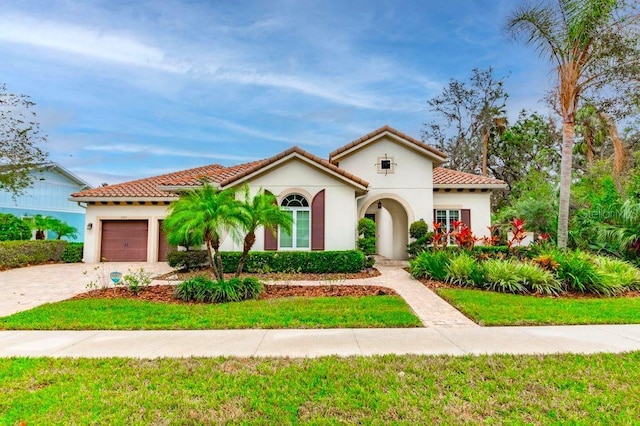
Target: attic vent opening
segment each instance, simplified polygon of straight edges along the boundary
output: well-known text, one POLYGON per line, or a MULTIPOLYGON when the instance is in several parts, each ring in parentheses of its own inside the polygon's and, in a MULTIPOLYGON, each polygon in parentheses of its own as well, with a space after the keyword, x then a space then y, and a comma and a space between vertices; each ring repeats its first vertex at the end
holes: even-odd
POLYGON ((395 168, 397 164, 394 161, 394 157, 389 157, 386 153, 384 156, 378 156, 376 165, 378 173, 381 174, 387 175, 395 172, 395 168))

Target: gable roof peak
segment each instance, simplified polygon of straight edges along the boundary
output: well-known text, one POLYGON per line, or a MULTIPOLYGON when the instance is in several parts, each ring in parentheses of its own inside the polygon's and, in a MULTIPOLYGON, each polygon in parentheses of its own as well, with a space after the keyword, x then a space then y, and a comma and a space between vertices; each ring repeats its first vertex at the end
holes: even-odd
POLYGON ((334 164, 338 162, 340 158, 345 157, 369 144, 373 142, 386 133, 390 135, 394 139, 403 143, 409 147, 429 157, 438 165, 442 164, 448 156, 446 154, 429 145, 393 128, 386 124, 381 127, 343 146, 333 151, 329 155, 329 161, 334 164))

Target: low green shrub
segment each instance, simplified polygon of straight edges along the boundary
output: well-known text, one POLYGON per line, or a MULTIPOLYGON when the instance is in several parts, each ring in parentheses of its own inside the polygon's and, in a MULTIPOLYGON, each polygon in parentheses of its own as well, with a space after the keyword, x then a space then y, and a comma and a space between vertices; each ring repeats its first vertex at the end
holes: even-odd
POLYGON ((376 237, 367 237, 365 238, 361 238, 357 239, 356 244, 357 242, 357 248, 362 251, 366 255, 371 255, 375 254, 376 250, 376 237))
POLYGON ((196 250, 194 251, 171 251, 167 253, 167 261, 170 267, 186 270, 188 271, 198 269, 205 265, 209 265, 209 261, 207 251, 203 250, 196 250))
POLYGON ((551 255, 558 265, 556 275, 562 282, 568 291, 591 292, 601 294, 600 289, 602 287, 601 278, 597 272, 593 257, 587 253, 579 250, 565 252, 558 250, 552 250, 545 253, 551 255))
POLYGON ((77 263, 82 262, 83 255, 83 251, 84 243, 79 243, 73 242, 67 244, 61 256, 61 260, 66 263, 77 263))
MULTIPOLYGON (((344 251, 292 251, 250 252, 243 271, 251 273, 268 273, 272 272, 285 273, 356 273, 364 270, 365 256, 360 250, 346 250, 344 251)), ((225 272, 236 272, 240 256, 240 252, 221 252, 225 272)))
POLYGON ((31 229, 25 221, 10 213, 0 213, 0 241, 21 241, 28 240, 32 237, 31 229))
POLYGON ((482 267, 485 278, 484 287, 494 291, 509 293, 523 293, 528 290, 523 283, 518 271, 519 262, 512 260, 490 259, 483 262, 482 267))
POLYGON ((414 222, 410 225, 409 232, 410 237, 417 240, 431 235, 433 234, 429 231, 429 225, 422 219, 414 222))
POLYGON ((174 294, 176 298, 186 301, 207 302, 215 302, 219 303, 234 302, 257 298, 264 290, 264 286, 258 279, 253 277, 239 278, 232 278, 228 280, 216 281, 210 279, 204 276, 197 276, 179 284, 176 289, 174 294))
POLYGON ((596 270, 605 288, 614 293, 618 293, 627 289, 634 290, 640 289, 640 269, 625 261, 604 256, 595 256, 596 270))
POLYGON ((428 251, 432 249, 431 245, 433 240, 433 232, 419 238, 412 242, 407 245, 407 253, 409 258, 412 259, 414 258, 424 251, 428 251))
POLYGON ((476 259, 466 252, 462 252, 451 258, 447 267, 447 281, 453 284, 464 286, 480 286, 484 281, 484 275, 481 267, 476 260, 476 259))
POLYGON ((508 246, 489 246, 475 245, 472 249, 472 253, 477 256, 480 255, 486 255, 486 257, 493 257, 496 255, 501 255, 508 256, 510 253, 508 246))
POLYGON ((517 264, 517 273, 525 287, 533 292, 550 295, 556 295, 562 292, 562 285, 552 272, 546 270, 534 264, 524 262, 517 264))
POLYGON ((144 268, 140 268, 136 270, 129 270, 127 274, 126 273, 122 279, 122 285, 126 285, 132 293, 137 295, 141 289, 150 285, 152 281, 151 274, 144 270, 144 268))
POLYGON ((21 267, 40 264, 48 262, 60 262, 68 242, 59 240, 35 240, 31 241, 0 241, 0 269, 5 269, 21 267))
POLYGON ((443 250, 436 251, 425 251, 421 253, 414 259, 409 262, 409 271, 415 278, 428 278, 436 280, 444 281, 447 277, 448 270, 447 270, 451 257, 451 252, 443 250))
POLYGON ((213 288, 215 281, 205 276, 197 276, 184 281, 177 285, 174 294, 177 299, 185 301, 205 302, 209 302, 213 301, 213 288))

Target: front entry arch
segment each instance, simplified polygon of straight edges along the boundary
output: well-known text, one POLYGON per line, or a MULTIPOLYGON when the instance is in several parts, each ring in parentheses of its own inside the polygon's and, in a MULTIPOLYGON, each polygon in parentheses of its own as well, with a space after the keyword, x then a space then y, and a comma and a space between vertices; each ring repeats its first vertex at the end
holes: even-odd
POLYGON ((407 258, 407 252, 409 221, 409 215, 402 203, 395 199, 387 198, 379 198, 372 201, 370 205, 365 209, 361 217, 371 217, 376 223, 376 253, 387 258, 397 260, 403 260, 407 258))

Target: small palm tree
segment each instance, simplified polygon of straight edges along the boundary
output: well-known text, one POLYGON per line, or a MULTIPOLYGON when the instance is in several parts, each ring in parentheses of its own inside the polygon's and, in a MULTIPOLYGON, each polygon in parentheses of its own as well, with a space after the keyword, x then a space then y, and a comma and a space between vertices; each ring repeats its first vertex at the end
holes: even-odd
POLYGON ((236 276, 240 275, 244 267, 249 252, 255 243, 256 237, 255 232, 258 227, 262 226, 274 234, 279 227, 281 227, 290 234, 293 223, 293 219, 291 215, 279 207, 275 196, 261 189, 252 198, 250 195, 249 187, 245 186, 243 191, 244 193, 244 202, 240 206, 243 213, 243 221, 242 226, 245 232, 243 250, 239 262, 236 276))
POLYGON ((45 232, 50 229, 50 226, 53 218, 47 216, 43 216, 39 214, 35 215, 24 219, 26 223, 32 231, 35 231, 35 240, 44 240, 46 236, 45 232))
POLYGON ((635 256, 640 256, 640 202, 629 199, 622 204, 613 223, 599 223, 596 229, 596 239, 600 242, 610 244, 616 252, 624 256, 625 253, 635 256))
POLYGON ((76 228, 59 219, 51 217, 48 224, 48 229, 56 233, 57 235, 57 239, 60 240, 64 237, 66 237, 74 239, 78 237, 78 232, 76 228))
POLYGON ((185 192, 181 194, 179 199, 173 202, 169 207, 170 212, 164 222, 164 227, 167 234, 167 240, 170 244, 179 245, 187 241, 192 245, 206 244, 210 264, 217 279, 222 282, 224 270, 219 250, 224 232, 233 232, 242 222, 243 216, 233 190, 220 191, 206 182, 202 188, 185 192))

